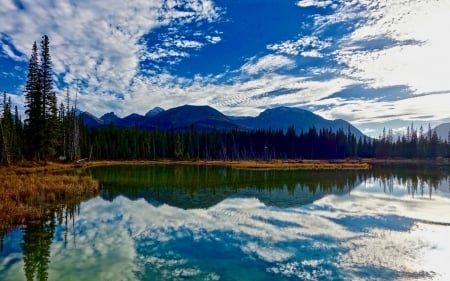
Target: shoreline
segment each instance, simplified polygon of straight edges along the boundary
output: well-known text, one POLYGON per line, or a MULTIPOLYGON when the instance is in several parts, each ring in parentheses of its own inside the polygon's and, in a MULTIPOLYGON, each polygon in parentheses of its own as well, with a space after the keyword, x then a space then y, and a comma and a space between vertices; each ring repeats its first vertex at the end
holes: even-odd
POLYGON ((55 174, 57 171, 67 170, 72 167, 67 166, 63 169, 61 165, 50 164, 45 166, 40 165, 33 167, 13 166, 0 168, 0 203, 0 236, 14 228, 23 227, 31 223, 39 221, 45 218, 49 210, 70 205, 76 204, 97 195, 99 190, 99 185, 98 181, 88 176, 74 176, 55 174))
POLYGON ((319 159, 288 159, 284 160, 280 159, 266 160, 175 160, 171 159, 149 160, 82 160, 72 163, 68 163, 50 162, 46 163, 20 162, 15 165, 0 167, 0 174, 11 174, 22 175, 41 174, 45 175, 60 172, 92 167, 96 167, 118 165, 185 165, 208 166, 220 166, 235 169, 262 170, 334 170, 352 170, 364 170, 371 169, 378 166, 401 165, 411 165, 450 166, 450 158, 426 159, 415 159, 393 158, 386 159, 370 158, 363 158, 361 159, 331 159, 327 160, 319 159))
POLYGON ((205 166, 228 167, 233 169, 256 170, 366 170, 371 168, 371 164, 367 162, 361 162, 353 160, 337 160, 333 161, 323 160, 243 160, 167 160, 113 160, 87 161, 77 167, 82 168, 121 165, 186 165, 205 166))
POLYGON ((86 161, 75 165, 71 164, 64 165, 74 165, 69 169, 119 165, 186 165, 209 166, 217 166, 228 167, 234 169, 257 170, 368 170, 376 167, 394 165, 439 166, 450 166, 450 159, 445 158, 435 159, 385 159, 366 158, 362 159, 338 159, 334 160, 294 159, 280 160, 282 159, 266 160, 173 160, 169 159, 157 160, 102 160, 86 161))

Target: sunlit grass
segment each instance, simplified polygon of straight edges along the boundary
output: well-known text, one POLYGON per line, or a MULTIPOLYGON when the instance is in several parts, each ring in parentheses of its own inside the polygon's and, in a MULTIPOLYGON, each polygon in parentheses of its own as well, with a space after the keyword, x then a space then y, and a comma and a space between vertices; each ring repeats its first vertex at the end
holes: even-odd
POLYGON ((89 167, 98 166, 121 165, 169 165, 174 164, 208 166, 217 166, 230 167, 235 169, 256 170, 366 170, 371 168, 372 162, 347 159, 343 160, 266 160, 190 160, 178 160, 136 161, 94 161, 85 164, 89 167))
POLYGON ((90 177, 83 177, 63 175, 59 175, 51 173, 45 173, 45 169, 52 171, 59 170, 63 166, 57 167, 51 166, 38 168, 34 167, 18 167, 0 168, 0 233, 1 233, 15 226, 19 226, 31 221, 39 219, 44 216, 46 211, 59 204, 63 204, 69 201, 73 202, 89 198, 97 194, 99 186, 98 182, 90 177))

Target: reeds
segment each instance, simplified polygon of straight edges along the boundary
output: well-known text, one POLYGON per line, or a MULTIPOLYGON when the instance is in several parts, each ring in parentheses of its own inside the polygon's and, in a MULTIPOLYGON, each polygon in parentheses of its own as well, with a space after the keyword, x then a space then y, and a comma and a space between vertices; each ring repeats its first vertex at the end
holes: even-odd
POLYGON ((84 177, 39 173, 25 173, 16 174, 13 169, 0 169, 0 234, 15 226, 23 225, 27 222, 42 218, 46 211, 56 204, 62 204, 69 201, 79 201, 97 195, 99 186, 98 182, 90 177, 84 177))

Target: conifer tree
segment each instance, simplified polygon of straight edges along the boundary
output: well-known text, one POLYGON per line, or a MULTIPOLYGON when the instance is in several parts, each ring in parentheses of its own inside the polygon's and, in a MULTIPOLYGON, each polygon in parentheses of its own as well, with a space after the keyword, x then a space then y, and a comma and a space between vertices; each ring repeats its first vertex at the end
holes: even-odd
POLYGON ((28 72, 25 90, 25 105, 27 118, 24 125, 24 133, 27 141, 25 145, 27 149, 26 154, 29 158, 36 160, 48 160, 55 157, 57 151, 59 142, 58 140, 60 124, 58 117, 58 112, 56 94, 53 87, 53 73, 49 45, 49 39, 47 35, 43 35, 41 43, 40 60, 38 56, 38 50, 36 42, 34 42, 28 68, 28 72))
POLYGON ((11 111, 11 100, 7 99, 6 92, 4 92, 3 97, 3 101, 2 114, 0 120, 1 147, 2 151, 1 156, 1 162, 10 165, 11 161, 11 153, 13 134, 13 121, 11 111))
POLYGON ((25 146, 26 150, 25 152, 26 156, 37 161, 41 159, 44 147, 44 124, 45 120, 42 114, 43 112, 43 108, 41 86, 41 76, 39 66, 37 43, 34 42, 30 59, 29 61, 27 79, 25 89, 25 106, 26 108, 25 113, 27 117, 24 121, 25 146))
POLYGON ((41 75, 41 87, 43 102, 43 116, 45 120, 44 156, 46 160, 55 156, 57 151, 58 145, 59 128, 57 103, 56 94, 53 87, 53 73, 50 53, 49 48, 49 39, 47 35, 43 35, 41 43, 41 65, 40 69, 41 75))

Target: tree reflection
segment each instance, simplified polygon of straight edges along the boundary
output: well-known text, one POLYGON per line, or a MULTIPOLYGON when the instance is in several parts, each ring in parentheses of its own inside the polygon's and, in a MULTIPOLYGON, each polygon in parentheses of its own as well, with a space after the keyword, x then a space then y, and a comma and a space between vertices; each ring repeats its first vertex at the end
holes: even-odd
POLYGON ((422 167, 418 166, 416 167, 401 167, 377 169, 371 172, 373 179, 377 180, 385 193, 391 193, 395 192, 395 187, 399 188, 404 187, 409 195, 413 198, 417 196, 423 197, 427 196, 431 199, 433 193, 440 187, 445 185, 445 183, 448 179, 449 172, 447 170, 434 167, 422 167))
POLYGON ((449 172, 435 167, 404 167, 398 166, 377 168, 367 171, 347 171, 343 170, 335 171, 259 171, 235 170, 230 168, 189 165, 155 165, 153 166, 120 166, 98 167, 87 170, 90 175, 99 180, 102 186, 100 196, 107 200, 112 200, 120 195, 133 200, 144 198, 150 203, 156 205, 163 203, 184 209, 197 208, 208 208, 231 196, 248 196, 255 197, 269 205, 280 207, 298 206, 310 203, 328 194, 341 194, 350 192, 354 187, 370 179, 379 181, 385 192, 393 194, 395 186, 405 186, 410 196, 432 196, 433 192, 449 172))
POLYGON ((64 226, 64 243, 67 244, 67 234, 69 220, 73 222, 75 214, 79 208, 79 204, 70 203, 63 206, 57 207, 48 212, 48 216, 42 221, 27 224, 24 228, 24 232, 22 246, 25 276, 27 281, 37 280, 39 281, 48 280, 48 268, 50 261, 50 249, 54 236, 57 223, 64 226))

